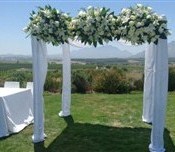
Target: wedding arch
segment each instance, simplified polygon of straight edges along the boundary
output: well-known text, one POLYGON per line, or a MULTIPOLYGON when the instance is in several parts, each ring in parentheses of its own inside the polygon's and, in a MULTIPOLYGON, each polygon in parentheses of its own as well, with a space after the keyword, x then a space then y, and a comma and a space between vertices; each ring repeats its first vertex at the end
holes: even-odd
POLYGON ((144 6, 138 3, 136 6, 122 9, 121 13, 118 15, 105 8, 101 8, 89 7, 80 11, 77 17, 72 18, 69 15, 49 6, 45 6, 44 8, 39 7, 38 12, 32 12, 28 26, 24 29, 31 37, 33 63, 34 99, 33 97, 34 109, 34 129, 33 142, 40 142, 44 140, 45 136, 44 132, 43 93, 43 88, 47 71, 47 52, 46 43, 51 43, 56 46, 61 45, 63 54, 63 74, 62 97, 62 110, 59 114, 60 116, 65 117, 70 115, 71 97, 71 70, 70 47, 70 43, 86 44, 96 46, 105 42, 116 40, 124 40, 134 45, 139 44, 148 43, 149 46, 145 54, 145 68, 144 72, 145 76, 144 85, 143 111, 142 120, 149 123, 152 123, 151 140, 149 147, 150 152, 165 152, 163 136, 165 123, 165 118, 168 84, 168 62, 167 39, 169 32, 167 28, 167 22, 166 17, 156 14, 151 7, 144 6))

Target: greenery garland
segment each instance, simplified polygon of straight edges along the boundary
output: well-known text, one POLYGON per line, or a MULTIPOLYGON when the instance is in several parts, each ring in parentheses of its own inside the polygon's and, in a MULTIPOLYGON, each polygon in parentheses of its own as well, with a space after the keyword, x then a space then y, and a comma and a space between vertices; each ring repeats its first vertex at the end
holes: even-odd
POLYGON ((53 43, 51 44, 58 46, 56 45, 64 44, 66 41, 68 44, 68 39, 70 36, 70 31, 68 27, 69 27, 71 21, 71 17, 67 14, 55 9, 48 5, 43 8, 39 7, 38 13, 33 11, 31 14, 29 25, 23 30, 30 35, 36 36, 38 39, 42 40, 47 43, 53 43))
POLYGON ((152 42, 156 44, 158 43, 158 39, 160 38, 163 39, 167 39, 167 36, 170 34, 168 29, 167 28, 167 21, 165 17, 163 16, 161 16, 152 11, 152 9, 153 8, 144 6, 141 4, 137 4, 137 5, 133 7, 127 8, 122 9, 121 13, 119 15, 120 20, 121 18, 121 23, 120 27, 121 31, 121 38, 132 43, 133 44, 141 44, 146 42, 150 43, 152 42))
POLYGON ((98 43, 102 45, 105 41, 106 42, 112 41, 115 35, 118 37, 121 34, 117 32, 116 26, 117 28, 120 24, 118 22, 117 18, 114 14, 114 12, 110 12, 110 9, 103 8, 99 8, 91 7, 91 6, 86 9, 81 10, 78 15, 78 16, 73 19, 71 23, 71 30, 73 34, 73 38, 74 36, 76 39, 81 41, 81 42, 86 44, 87 42, 90 46, 92 44, 96 47, 98 43))
POLYGON ((38 12, 31 12, 30 22, 24 30, 24 31, 30 35, 36 36, 38 39, 42 40, 47 43, 51 43, 54 45, 58 45, 62 44, 67 43, 69 38, 78 40, 85 44, 94 45, 95 47, 99 44, 103 44, 104 42, 108 42, 117 39, 117 40, 122 39, 132 43, 133 45, 138 44, 149 43, 153 42, 153 43, 157 44, 159 38, 163 39, 167 39, 167 36, 171 34, 167 28, 167 21, 165 17, 157 14, 153 12, 151 7, 144 6, 140 4, 135 5, 137 6, 122 9, 121 13, 117 16, 112 12, 104 7, 102 8, 90 7, 81 10, 76 18, 72 18, 67 14, 55 9, 50 6, 46 6, 43 8, 39 7, 38 12))

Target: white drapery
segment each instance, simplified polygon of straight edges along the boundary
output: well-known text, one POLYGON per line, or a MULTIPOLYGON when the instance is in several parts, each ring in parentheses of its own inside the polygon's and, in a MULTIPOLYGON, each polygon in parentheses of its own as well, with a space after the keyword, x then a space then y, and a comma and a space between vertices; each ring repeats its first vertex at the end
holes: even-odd
POLYGON ((145 52, 145 57, 144 74, 144 87, 143 104, 143 112, 142 119, 143 121, 148 123, 152 123, 153 111, 153 94, 154 96, 153 87, 153 79, 154 71, 153 69, 155 62, 156 51, 153 49, 151 49, 151 45, 148 45, 148 46, 145 52))
POLYGON ((47 50, 46 45, 43 41, 37 40, 37 38, 33 36, 31 38, 32 49, 33 67, 33 93, 34 119, 34 129, 33 142, 39 142, 43 141, 45 136, 44 131, 44 107, 43 109, 44 102, 43 95, 45 79, 46 79, 47 69, 48 64, 47 61, 47 50))
MULTIPOLYGON (((144 107, 143 109, 148 112, 143 113, 143 118, 148 122, 152 122, 151 142, 149 146, 151 152, 164 152, 164 144, 163 137, 165 118, 166 102, 167 98, 168 78, 168 59, 167 44, 167 40, 159 39, 158 45, 152 44, 149 47, 146 53, 146 65, 145 70, 146 74, 146 81, 144 95, 144 107)), ((35 37, 32 37, 32 44, 33 62, 34 96, 34 137, 33 142, 39 142, 44 140, 44 126, 43 103, 43 87, 45 80, 47 69, 47 58, 46 60, 47 51, 45 43, 41 42, 42 41, 37 41, 35 37)), ((70 48, 69 44, 66 43, 62 45, 63 53, 63 75, 62 98, 62 111, 58 114, 61 116, 66 116, 70 115, 71 93, 71 67, 70 48)))
POLYGON ((144 88, 143 109, 143 113, 142 118, 144 122, 152 123, 151 142, 150 146, 149 147, 151 152, 163 152, 165 151, 164 147, 163 132, 164 134, 166 104, 167 99, 168 85, 168 53, 167 40, 161 39, 160 38, 157 45, 151 43, 145 53, 145 71, 144 88))
POLYGON ((62 92, 62 109, 59 114, 60 118, 61 117, 69 116, 70 114, 71 95, 71 64, 70 49, 70 45, 66 43, 62 45, 62 59, 63 73, 62 71, 63 75, 62 92))
POLYGON ((163 137, 164 131, 165 122, 166 104, 167 100, 168 84, 168 52, 167 39, 159 39, 158 44, 159 45, 151 44, 150 46, 150 50, 155 52, 154 58, 153 71, 154 72, 153 79, 153 104, 153 111, 152 124, 151 139, 151 143, 149 146, 151 152, 163 152, 165 151, 164 146, 164 141, 163 137))

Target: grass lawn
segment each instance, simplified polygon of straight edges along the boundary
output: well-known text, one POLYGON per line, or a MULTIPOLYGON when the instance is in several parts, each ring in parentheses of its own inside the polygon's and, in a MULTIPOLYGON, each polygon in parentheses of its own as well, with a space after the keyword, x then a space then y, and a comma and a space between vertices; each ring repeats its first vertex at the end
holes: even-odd
MULTIPOLYGON (((11 135, 10 137, 4 139, 0 139, 0 152, 70 152, 148 152, 148 146, 150 142, 150 126, 141 122, 142 108, 142 93, 134 93, 130 94, 117 95, 97 94, 72 94, 72 117, 66 119, 60 118, 57 115, 60 110, 61 96, 53 94, 45 94, 45 132, 48 137, 43 143, 33 145, 31 138, 33 130, 33 125, 30 125, 18 134, 11 135), (72 123, 73 119, 75 123, 72 123)), ((169 93, 167 110, 167 114, 165 136, 165 145, 168 152, 175 152, 175 93, 169 93)))

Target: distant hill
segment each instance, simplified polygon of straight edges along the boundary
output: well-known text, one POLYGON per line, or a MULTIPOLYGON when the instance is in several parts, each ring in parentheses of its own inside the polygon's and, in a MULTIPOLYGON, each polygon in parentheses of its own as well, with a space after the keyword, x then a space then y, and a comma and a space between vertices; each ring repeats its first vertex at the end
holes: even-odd
MULTIPOLYGON (((134 55, 129 52, 126 50, 121 50, 118 48, 110 45, 106 45, 106 46, 97 47, 97 48, 92 47, 88 48, 82 48, 78 50, 75 50, 71 51, 71 58, 76 60, 77 59, 108 59, 112 58, 123 59, 143 59, 145 56, 145 51, 140 52, 134 55)), ((16 62, 20 61, 25 62, 30 62, 32 61, 32 57, 29 55, 16 55, 9 54, 5 55, 0 55, 0 61, 3 62, 16 62)), ((173 41, 168 44, 168 50, 169 58, 175 58, 175 41, 173 41)), ((48 60, 51 61, 56 61, 61 60, 61 54, 56 54, 54 55, 48 55, 48 60)))
POLYGON ((77 50, 75 50, 71 51, 71 58, 76 59, 88 59, 92 58, 95 59, 112 58, 127 58, 131 56, 132 54, 129 52, 125 50, 122 51, 116 47, 109 45, 104 46, 95 48, 93 47, 88 48, 84 48, 77 50))
MULTIPOLYGON (((168 57, 171 58, 175 58, 175 41, 171 41, 173 42, 168 43, 168 57)), ((145 51, 141 51, 143 52, 140 52, 130 57, 131 58, 144 58, 145 56, 145 51)))
POLYGON ((145 51, 141 51, 143 52, 140 52, 130 57, 131 58, 136 58, 136 59, 140 58, 144 58, 145 56, 145 51))
POLYGON ((168 52, 169 58, 175 58, 175 41, 173 41, 169 43, 168 46, 168 52))

